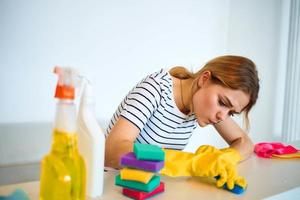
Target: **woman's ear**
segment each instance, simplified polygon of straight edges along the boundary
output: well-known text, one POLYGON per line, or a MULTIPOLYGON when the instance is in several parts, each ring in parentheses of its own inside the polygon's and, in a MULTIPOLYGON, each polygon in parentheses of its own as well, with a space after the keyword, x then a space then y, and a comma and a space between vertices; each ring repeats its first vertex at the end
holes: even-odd
POLYGON ((211 76, 211 72, 207 70, 207 71, 202 72, 198 79, 198 87, 200 88, 210 80, 211 76))

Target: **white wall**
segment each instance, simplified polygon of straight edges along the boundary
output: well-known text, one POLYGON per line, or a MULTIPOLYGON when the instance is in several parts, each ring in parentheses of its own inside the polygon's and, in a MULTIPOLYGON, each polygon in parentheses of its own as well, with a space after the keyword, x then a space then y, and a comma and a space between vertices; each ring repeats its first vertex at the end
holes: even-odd
POLYGON ((180 64, 196 68, 212 57, 226 52, 226 34, 218 34, 227 31, 229 1, 149 1, 145 0, 139 1, 130 0, 124 1, 109 0, 99 1, 62 1, 58 0, 50 1, 43 1, 33 0, 27 1, 5 0, 0 2, 1 22, 2 31, 0 33, 1 45, 0 56, 1 54, 0 64, 3 76, 0 83, 1 97, 1 103, 0 122, 15 122, 52 121, 54 112, 54 102, 53 95, 56 82, 56 77, 51 72, 54 65, 72 66, 76 67, 90 78, 95 87, 98 102, 96 114, 100 118, 110 118, 116 107, 131 87, 145 75, 161 68, 180 64))
MULTIPOLYGON (((273 139, 274 114, 272 104, 277 93, 273 83, 277 77, 279 45, 280 41, 281 19, 285 14, 281 9, 282 0, 267 0, 263 1, 255 0, 189 0, 185 1, 175 0, 154 1, 140 0, 65 1, 57 0, 47 1, 29 0, 25 1, 9 0, 1 0, 0 5, 0 67, 2 75, 0 81, 1 100, 0 105, 0 123, 39 122, 52 122, 54 114, 54 102, 53 95, 56 82, 56 78, 52 71, 53 65, 72 66, 76 67, 90 78, 95 88, 97 101, 96 114, 99 119, 108 120, 113 113, 116 107, 131 87, 144 76, 163 67, 170 67, 174 65, 182 65, 195 70, 199 68, 207 61, 215 56, 230 53, 248 56, 254 60, 257 64, 261 79, 261 93, 255 109, 251 114, 252 127, 250 136, 256 141, 269 140, 273 139)), ((202 143, 213 143, 221 147, 224 142, 216 142, 218 137, 209 126, 205 129, 197 128, 187 149, 192 150, 202 143)), ((8 149, 26 143, 10 144, 15 140, 5 141, 4 134, 10 134, 2 129, 0 135, 1 151, 3 156, 8 149)), ((50 144, 49 137, 50 132, 36 134, 36 137, 44 137, 47 148, 50 144)), ((23 160, 35 160, 39 157, 31 150, 23 160)), ((22 158, 14 159, 15 154, 11 154, 10 159, 6 156, 6 162, 14 161, 21 162, 22 158)), ((42 155, 47 149, 43 148, 38 155, 42 155)))

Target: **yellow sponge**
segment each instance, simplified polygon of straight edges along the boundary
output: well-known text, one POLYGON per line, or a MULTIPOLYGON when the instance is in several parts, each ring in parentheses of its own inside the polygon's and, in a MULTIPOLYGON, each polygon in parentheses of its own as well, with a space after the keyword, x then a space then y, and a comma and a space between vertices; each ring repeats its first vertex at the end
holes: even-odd
POLYGON ((148 183, 154 175, 154 173, 145 171, 143 171, 135 169, 127 168, 123 168, 120 172, 121 179, 124 180, 128 180, 137 181, 145 183, 148 183))

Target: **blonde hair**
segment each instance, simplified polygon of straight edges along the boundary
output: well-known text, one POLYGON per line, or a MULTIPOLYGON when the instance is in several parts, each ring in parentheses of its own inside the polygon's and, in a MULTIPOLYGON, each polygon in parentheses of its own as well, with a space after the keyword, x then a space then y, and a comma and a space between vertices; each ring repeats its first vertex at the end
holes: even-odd
POLYGON ((211 81, 216 84, 224 86, 234 90, 240 90, 244 92, 250 96, 249 102, 243 110, 244 117, 244 121, 246 126, 247 131, 249 127, 249 120, 248 116, 249 112, 256 102, 258 97, 259 87, 259 81, 257 69, 255 64, 249 59, 245 57, 232 55, 226 55, 224 56, 216 57, 205 64, 204 67, 195 73, 191 72, 184 67, 180 66, 174 67, 169 71, 171 75, 177 78, 182 79, 193 79, 193 85, 197 81, 199 76, 205 71, 211 71, 211 81))

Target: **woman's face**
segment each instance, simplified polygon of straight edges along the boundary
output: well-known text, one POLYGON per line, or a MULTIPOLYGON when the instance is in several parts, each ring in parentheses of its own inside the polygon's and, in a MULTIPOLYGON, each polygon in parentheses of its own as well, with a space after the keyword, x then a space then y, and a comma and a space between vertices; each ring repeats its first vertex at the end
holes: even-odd
POLYGON ((240 90, 233 90, 211 82, 208 78, 205 80, 200 80, 200 87, 193 96, 192 100, 193 106, 193 110, 197 118, 198 124, 203 127, 209 124, 214 124, 224 120, 228 117, 234 114, 240 113, 243 109, 248 104, 249 100, 249 95, 244 92, 240 90))

